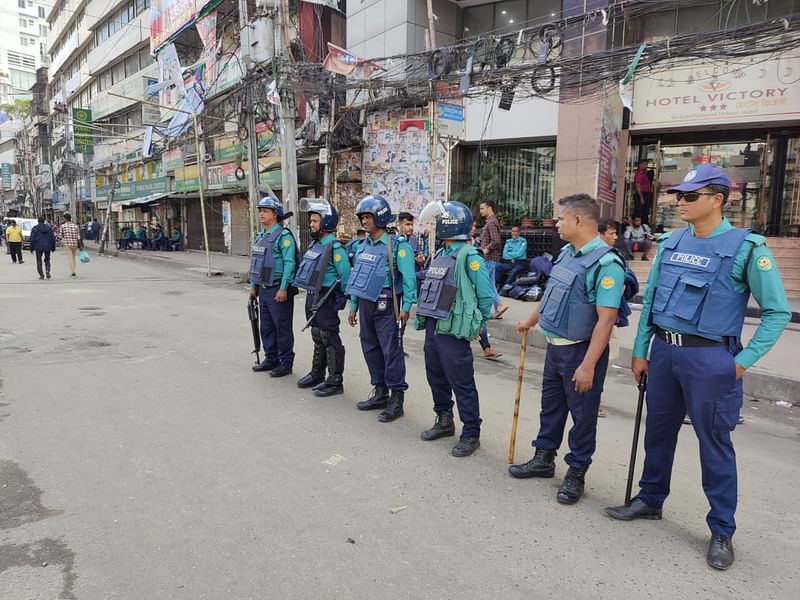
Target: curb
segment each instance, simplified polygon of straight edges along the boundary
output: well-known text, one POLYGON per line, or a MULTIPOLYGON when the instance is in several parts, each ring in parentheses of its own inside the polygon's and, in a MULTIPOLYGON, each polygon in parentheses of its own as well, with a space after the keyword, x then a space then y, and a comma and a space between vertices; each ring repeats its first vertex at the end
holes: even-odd
MULTIPOLYGON (((98 249, 90 249, 94 254, 101 257, 114 258, 153 263, 167 266, 206 274, 207 269, 204 265, 199 265, 157 255, 148 255, 128 251, 108 250, 103 254, 99 253, 98 249)), ((229 277, 240 283, 246 278, 246 274, 238 270, 228 270, 212 267, 211 275, 215 277, 229 277)))
MULTIPOLYGON (((800 406, 800 380, 755 369, 747 371, 743 377, 744 393, 747 398, 773 403, 780 401, 786 402, 795 406, 800 406)), ((490 335, 497 339, 515 343, 519 343, 519 337, 514 324, 497 321, 489 321, 488 328, 490 335)), ((617 366, 629 369, 632 355, 632 346, 620 345, 619 357, 613 362, 617 366)), ((529 335, 529 345, 539 349, 545 349, 547 343, 539 330, 532 330, 529 335)))

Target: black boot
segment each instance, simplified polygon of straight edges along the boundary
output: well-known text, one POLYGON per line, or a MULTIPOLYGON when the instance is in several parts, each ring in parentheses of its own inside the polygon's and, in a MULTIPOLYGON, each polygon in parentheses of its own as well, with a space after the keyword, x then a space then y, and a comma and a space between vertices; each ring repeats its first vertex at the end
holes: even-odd
POLYGON ((709 543, 707 555, 707 564, 712 567, 719 570, 726 570, 734 563, 734 552, 731 537, 724 535, 712 535, 709 543))
POLYGON ((452 409, 438 413, 433 427, 424 431, 420 434, 421 439, 425 441, 430 441, 445 437, 449 437, 455 435, 455 427, 452 409))
POLYGON ((584 493, 584 485, 585 475, 590 465, 585 465, 578 469, 570 467, 557 494, 557 502, 564 504, 576 504, 584 493))
POLYGON ((556 450, 547 450, 536 448, 534 457, 526 463, 517 465, 511 465, 508 469, 509 474, 513 477, 518 478, 530 478, 534 477, 547 478, 553 478, 555 469, 554 459, 557 454, 556 450))
POLYGON ((464 437, 462 436, 457 444, 453 448, 451 451, 451 455, 455 457, 464 457, 469 456, 475 452, 480 446, 480 439, 477 437, 464 437))
POLYGON ((320 344, 315 340, 312 358, 312 364, 310 372, 306 375, 300 378, 297 382, 298 388, 307 388, 316 386, 324 381, 326 356, 325 347, 320 344))
POLYGON ((344 393, 343 383, 344 355, 344 347, 339 352, 335 347, 328 346, 326 349, 327 359, 328 379, 313 389, 313 394, 318 397, 327 397, 335 395, 344 393))
POLYGON ((373 389, 368 399, 357 404, 357 408, 364 411, 377 409, 386 407, 389 396, 389 389, 384 385, 376 385, 373 389))
POLYGON ((404 415, 403 405, 404 403, 404 391, 398 390, 391 390, 391 395, 384 410, 378 415, 378 420, 385 423, 393 421, 404 415))

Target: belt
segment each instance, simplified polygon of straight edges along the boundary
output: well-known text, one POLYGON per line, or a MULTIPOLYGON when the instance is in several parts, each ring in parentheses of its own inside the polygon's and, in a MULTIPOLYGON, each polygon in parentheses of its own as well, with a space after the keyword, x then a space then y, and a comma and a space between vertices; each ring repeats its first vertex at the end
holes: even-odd
POLYGON ((546 341, 550 344, 556 346, 567 346, 582 343, 582 341, 576 341, 558 337, 549 337, 545 336, 546 341))
POLYGON ((729 341, 726 337, 721 341, 713 340, 699 336, 669 331, 660 328, 656 328, 655 334, 667 343, 674 346, 681 347, 710 347, 723 345, 727 345, 729 341))

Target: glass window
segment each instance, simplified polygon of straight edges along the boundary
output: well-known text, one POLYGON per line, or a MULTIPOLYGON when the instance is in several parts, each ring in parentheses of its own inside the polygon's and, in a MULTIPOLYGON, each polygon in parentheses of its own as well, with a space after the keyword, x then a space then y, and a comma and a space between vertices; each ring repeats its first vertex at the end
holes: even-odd
POLYGON ((144 49, 139 52, 139 58, 140 68, 143 69, 151 64, 155 63, 155 58, 151 56, 148 50, 144 49))
POLYGON ((114 84, 118 83, 125 79, 125 69, 124 64, 121 62, 112 67, 112 78, 114 84))
POLYGON ((130 21, 130 16, 129 9, 126 5, 117 13, 116 17, 119 21, 121 25, 127 25, 130 21))
POLYGON ((463 12, 464 32, 464 37, 474 37, 492 30, 493 28, 493 9, 492 5, 485 5, 465 8, 463 12))
POLYGON ((39 18, 45 18, 46 16, 45 12, 45 8, 41 6, 39 6, 38 9, 38 14, 39 18))
POLYGON ((28 39, 24 37, 21 37, 20 40, 21 47, 22 46, 28 47, 28 39))
POLYGON ((525 0, 509 0, 494 4, 494 28, 496 33, 502 33, 515 32, 525 26, 526 16, 526 4, 525 0))
POLYGON ((677 35, 685 35, 702 31, 715 31, 719 29, 720 6, 718 0, 679 0, 679 4, 677 26, 677 35))
POLYGON ((139 71, 139 54, 135 53, 125 59, 125 71, 126 77, 132 76, 134 74, 139 71))
POLYGON ((19 19, 20 25, 22 27, 26 27, 26 23, 27 23, 26 19, 22 18, 19 19))

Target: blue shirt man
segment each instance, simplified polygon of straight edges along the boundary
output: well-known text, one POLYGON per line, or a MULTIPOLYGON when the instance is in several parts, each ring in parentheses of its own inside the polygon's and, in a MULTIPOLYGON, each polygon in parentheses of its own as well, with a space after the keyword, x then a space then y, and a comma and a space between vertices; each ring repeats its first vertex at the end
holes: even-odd
POLYGON ((650 275, 633 351, 632 370, 637 383, 647 373, 648 379, 645 458, 639 493, 629 505, 606 508, 607 515, 620 520, 661 519, 662 506, 669 493, 672 467, 678 436, 685 414, 689 416, 699 443, 703 488, 711 508, 706 520, 711 533, 706 559, 710 567, 724 571, 734 563, 732 539, 736 526, 734 518, 738 492, 735 454, 730 433, 736 426, 743 399, 742 374, 774 345, 791 316, 780 276, 763 237, 732 226, 721 214, 732 184, 722 168, 703 163, 686 175, 682 183, 668 191, 676 194, 680 217, 690 225, 661 238, 650 275), (751 293, 762 309, 762 322, 744 349, 740 341, 748 298, 751 293))
POLYGON ((511 232, 511 237, 505 243, 503 248, 502 257, 505 262, 499 263, 496 270, 497 284, 501 286, 506 283, 512 283, 516 280, 518 276, 525 274, 529 269, 529 262, 527 258, 527 240, 520 235, 520 226, 513 226, 511 232))

